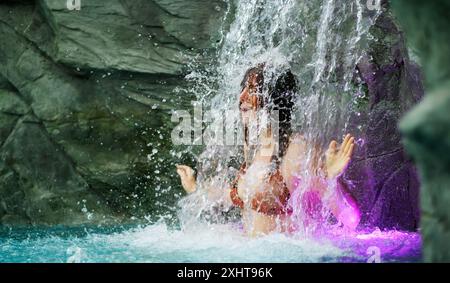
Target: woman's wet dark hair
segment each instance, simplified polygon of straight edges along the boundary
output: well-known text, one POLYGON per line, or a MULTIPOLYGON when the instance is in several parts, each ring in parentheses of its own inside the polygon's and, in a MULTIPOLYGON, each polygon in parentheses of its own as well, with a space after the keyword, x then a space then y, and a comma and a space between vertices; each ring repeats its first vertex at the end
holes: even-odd
POLYGON ((276 162, 280 162, 286 152, 292 132, 292 114, 294 106, 297 84, 295 77, 290 70, 282 72, 279 76, 275 76, 275 80, 270 83, 268 89, 268 95, 266 103, 270 114, 278 110, 278 134, 279 148, 276 162))
POLYGON ((261 96, 264 89, 267 88, 267 96, 263 98, 268 111, 273 114, 274 111, 278 111, 278 125, 279 127, 278 132, 279 150, 275 160, 279 163, 286 152, 292 132, 292 113, 294 105, 295 96, 297 89, 297 82, 295 77, 290 70, 283 71, 281 74, 277 75, 270 79, 267 86, 264 85, 266 81, 264 75, 265 62, 253 67, 246 71, 243 81, 241 83, 242 91, 246 86, 247 82, 252 75, 258 75, 257 79, 259 91, 258 92, 261 96))

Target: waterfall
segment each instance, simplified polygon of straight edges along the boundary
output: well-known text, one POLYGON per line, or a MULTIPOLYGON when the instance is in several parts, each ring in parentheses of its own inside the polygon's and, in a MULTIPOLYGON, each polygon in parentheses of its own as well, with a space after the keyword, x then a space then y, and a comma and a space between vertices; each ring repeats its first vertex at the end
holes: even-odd
POLYGON ((316 83, 319 82, 324 71, 326 67, 327 44, 328 44, 327 38, 331 38, 331 31, 329 26, 333 15, 334 10, 334 6, 335 0, 328 0, 323 6, 317 38, 316 58, 314 64, 315 68, 314 81, 312 82, 316 83))
MULTIPOLYGON (((241 81, 247 69, 262 62, 268 62, 266 72, 271 76, 289 68, 298 80, 298 92, 292 128, 323 149, 333 139, 339 139, 348 129, 349 118, 351 114, 358 114, 355 104, 361 86, 354 82, 355 67, 363 54, 370 38, 369 29, 378 16, 378 12, 369 10, 366 6, 366 1, 358 0, 235 0, 228 2, 234 12, 234 19, 224 37, 215 58, 206 70, 198 70, 194 68, 187 78, 195 83, 192 90, 207 109, 216 110, 215 117, 234 121, 239 125, 238 99, 241 81)), ((241 146, 207 145, 202 148, 202 152, 198 157, 198 185, 202 188, 204 183, 216 190, 224 190, 236 171, 242 159, 241 146)), ((196 195, 189 197, 181 202, 183 218, 187 215, 199 216, 199 211, 209 207, 208 198, 202 189, 196 195)), ((224 125, 209 123, 208 128, 219 133, 224 125)), ((298 172, 304 178, 308 178, 310 171, 298 172)), ((309 149, 309 162, 313 155, 309 149)))

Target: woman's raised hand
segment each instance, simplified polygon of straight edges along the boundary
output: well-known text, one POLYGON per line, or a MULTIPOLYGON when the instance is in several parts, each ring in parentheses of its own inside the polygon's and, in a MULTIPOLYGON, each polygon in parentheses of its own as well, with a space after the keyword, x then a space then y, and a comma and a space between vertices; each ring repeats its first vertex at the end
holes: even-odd
POLYGON ((326 158, 325 164, 326 166, 327 177, 330 179, 333 179, 338 177, 344 173, 351 159, 354 147, 354 143, 355 139, 349 134, 347 134, 344 139, 344 140, 340 146, 338 146, 337 142, 333 140, 330 144, 328 149, 325 154, 326 158))
POLYGON ((191 167, 184 165, 176 165, 177 169, 177 173, 179 174, 183 188, 187 193, 191 193, 195 192, 196 188, 196 180, 194 175, 194 171, 191 167))

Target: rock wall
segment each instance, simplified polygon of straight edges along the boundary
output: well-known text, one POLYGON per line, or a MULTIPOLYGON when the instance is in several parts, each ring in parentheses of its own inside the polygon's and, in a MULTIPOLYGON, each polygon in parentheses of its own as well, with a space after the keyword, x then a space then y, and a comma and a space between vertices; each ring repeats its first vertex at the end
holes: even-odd
POLYGON ((359 204, 363 213, 361 222, 363 226, 414 231, 418 229, 420 224, 419 191, 420 184, 415 167, 410 158, 404 151, 398 126, 398 121, 424 96, 422 71, 410 58, 404 35, 393 18, 388 3, 384 2, 383 11, 369 31, 372 37, 364 56, 356 67, 357 72, 355 76, 356 82, 363 85, 364 92, 358 101, 359 115, 352 114, 350 124, 354 135, 360 139, 354 158, 350 165, 349 169, 344 176, 349 190, 354 196, 359 204))
POLYGON ((422 71, 411 57, 404 34, 396 21, 388 1, 383 0, 380 11, 367 9, 367 1, 337 1, 316 1, 302 2, 309 7, 303 11, 300 28, 307 35, 299 47, 295 39, 292 48, 300 48, 301 52, 296 49, 292 60, 297 62, 293 70, 300 83, 299 88, 302 97, 297 116, 302 127, 301 131, 306 135, 314 134, 324 150, 332 139, 341 140, 344 133, 349 132, 356 137, 357 143, 352 161, 341 182, 357 201, 362 213, 360 228, 394 229, 416 231, 420 224, 419 193, 420 184, 415 167, 410 157, 404 152, 398 122, 424 95, 422 71), (311 87, 311 83, 318 72, 314 63, 318 65, 323 75, 317 84, 311 87), (361 15, 356 12, 357 2, 361 5, 361 15), (322 51, 322 57, 316 57, 322 51))
POLYGON ((186 84, 183 78, 186 64, 192 57, 212 50, 219 39, 227 4, 220 0, 205 1, 161 0, 101 0, 81 1, 81 10, 67 10, 66 1, 53 0, 18 1, 8 0, 0 4, 0 224, 70 224, 106 222, 136 216, 155 215, 175 198, 174 192, 158 190, 171 182, 173 161, 170 154, 170 111, 189 103, 191 94, 172 95, 186 84), (161 158, 146 158, 156 150, 161 152, 161 158), (158 203, 160 197, 165 198, 166 204, 158 203))
POLYGON ((450 1, 442 0, 430 1, 408 0, 392 0, 392 5, 406 32, 408 40, 417 50, 424 68, 427 85, 427 95, 422 103, 407 115, 402 121, 401 125, 405 146, 419 168, 422 185, 421 190, 421 208, 422 212, 421 227, 424 245, 424 260, 431 262, 450 262, 450 211, 448 207, 450 200, 450 93, 450 33, 448 29, 450 25, 450 18, 447 14, 450 10, 450 1))
MULTIPOLYGON (((189 82, 183 79, 187 64, 195 56, 197 62, 208 64, 221 36, 222 27, 226 25, 227 3, 221 0, 99 0, 81 1, 81 10, 68 11, 64 0, 11 0, 0 3, 0 224, 70 224, 111 222, 148 216, 157 217, 175 209, 175 200, 182 194, 172 166, 181 158, 174 154, 169 134, 174 125, 170 122, 170 111, 174 109, 189 109, 193 95, 186 92, 189 82)), ((419 226, 418 193, 419 183, 413 166, 402 147, 396 121, 422 97, 421 75, 418 67, 410 61, 402 32, 397 27, 388 12, 382 14, 370 31, 373 38, 366 55, 356 67, 355 84, 364 84, 367 98, 360 104, 362 116, 352 116, 354 134, 364 139, 345 177, 353 186, 350 190, 361 205, 364 225, 414 230, 419 226)), ((314 22, 305 20, 314 29, 314 22)))

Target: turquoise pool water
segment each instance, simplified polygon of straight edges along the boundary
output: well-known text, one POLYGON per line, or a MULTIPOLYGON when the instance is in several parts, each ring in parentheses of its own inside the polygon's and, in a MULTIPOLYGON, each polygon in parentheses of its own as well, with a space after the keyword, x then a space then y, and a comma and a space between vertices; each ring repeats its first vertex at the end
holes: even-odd
POLYGON ((363 233, 350 235, 333 235, 325 239, 319 240, 306 239, 298 235, 289 236, 277 234, 252 239, 246 238, 237 228, 227 225, 205 225, 186 230, 172 229, 162 223, 139 227, 112 227, 94 228, 88 227, 66 228, 68 227, 20 229, 1 228, 0 239, 0 262, 24 262, 28 263, 43 262, 48 263, 137 262, 149 263, 156 262, 224 262, 228 263, 241 262, 366 262, 371 260, 378 250, 380 262, 416 262, 421 260, 421 241, 419 233, 409 233, 396 231, 363 233))

